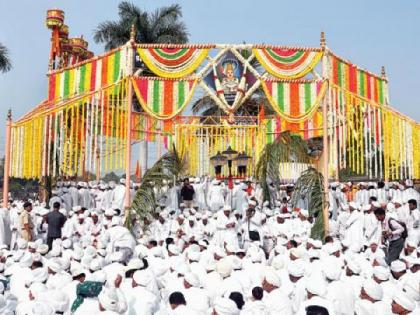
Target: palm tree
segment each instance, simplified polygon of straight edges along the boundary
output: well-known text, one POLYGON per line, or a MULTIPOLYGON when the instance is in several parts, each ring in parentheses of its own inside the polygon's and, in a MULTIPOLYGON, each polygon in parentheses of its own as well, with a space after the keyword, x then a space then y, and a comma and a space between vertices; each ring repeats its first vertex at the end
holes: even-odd
POLYGON ((12 66, 11 62, 9 58, 9 54, 8 50, 5 46, 0 43, 0 71, 4 73, 10 71, 12 67, 12 66))
POLYGON ((136 42, 141 43, 186 43, 189 35, 185 24, 181 19, 182 15, 182 9, 179 4, 175 4, 159 8, 152 13, 144 11, 132 3, 123 0, 118 6, 118 13, 119 19, 115 21, 106 21, 99 24, 94 34, 94 39, 96 43, 101 43, 105 44, 105 49, 109 50, 125 44, 130 38, 130 34, 131 26, 134 25, 136 30, 136 42))
MULTIPOLYGON (((262 186, 264 194, 264 200, 272 202, 275 196, 271 196, 270 191, 278 191, 280 179, 280 163, 285 162, 290 162, 311 163, 318 155, 313 153, 323 149, 319 147, 318 141, 311 140, 307 142, 299 136, 290 134, 289 132, 282 132, 274 142, 265 146, 257 164, 256 175, 262 186), (269 189, 272 184, 274 189, 269 189)), ((325 236, 323 210, 326 204, 323 182, 323 175, 313 167, 309 167, 306 171, 302 172, 296 183, 291 200, 292 206, 295 207, 303 195, 308 201, 308 208, 309 214, 315 221, 311 231, 311 237, 317 239, 323 240, 325 236)))
POLYGON ((160 190, 164 184, 164 181, 171 182, 175 185, 174 180, 178 179, 184 172, 186 164, 185 159, 179 154, 174 145, 172 150, 163 155, 151 168, 147 170, 143 177, 139 188, 136 193, 135 197, 131 206, 130 213, 125 223, 128 228, 132 228, 133 219, 137 219, 143 226, 147 228, 147 222, 150 222, 154 218, 156 203, 155 189, 160 190))
POLYGON ((280 163, 287 162, 292 162, 309 163, 311 160, 307 142, 297 135, 293 135, 288 132, 282 132, 273 143, 266 144, 257 163, 256 170, 256 177, 261 183, 264 194, 264 200, 270 201, 272 203, 275 197, 270 195, 270 185, 274 185, 278 191, 280 182, 280 163))
POLYGON ((323 183, 323 175, 313 167, 303 172, 297 181, 293 192, 291 201, 294 208, 303 194, 308 200, 308 209, 310 217, 314 218, 315 222, 311 230, 311 237, 315 239, 324 240, 325 235, 323 211, 326 205, 325 193, 323 183))

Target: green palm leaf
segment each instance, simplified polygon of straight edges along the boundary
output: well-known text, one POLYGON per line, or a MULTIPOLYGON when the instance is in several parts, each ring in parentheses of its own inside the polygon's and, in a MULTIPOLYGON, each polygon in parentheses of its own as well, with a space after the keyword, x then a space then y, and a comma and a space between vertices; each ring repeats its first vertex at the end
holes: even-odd
POLYGON ((156 214, 155 210, 156 208, 156 201, 154 188, 160 190, 163 186, 163 181, 172 182, 177 179, 184 173, 186 165, 185 159, 179 155, 174 145, 172 150, 163 155, 152 167, 145 172, 130 209, 130 214, 126 219, 125 225, 129 228, 131 228, 133 220, 138 219, 145 229, 148 225, 144 222, 150 222, 156 214))
POLYGON ((310 163, 311 159, 308 153, 308 147, 306 142, 298 136, 290 134, 289 132, 282 132, 274 142, 266 145, 263 150, 260 158, 257 164, 256 171, 256 176, 262 186, 264 194, 264 200, 271 201, 274 196, 270 196, 269 188, 269 184, 272 183, 278 188, 280 181, 280 163, 289 162, 310 163))
POLYGON ((293 206, 295 207, 297 203, 303 194, 308 197, 308 210, 310 216, 314 217, 315 221, 311 231, 311 237, 315 239, 323 240, 325 235, 324 225, 323 210, 326 205, 325 193, 323 183, 323 175, 314 168, 311 167, 307 170, 303 172, 297 181, 295 187, 291 200, 293 206))

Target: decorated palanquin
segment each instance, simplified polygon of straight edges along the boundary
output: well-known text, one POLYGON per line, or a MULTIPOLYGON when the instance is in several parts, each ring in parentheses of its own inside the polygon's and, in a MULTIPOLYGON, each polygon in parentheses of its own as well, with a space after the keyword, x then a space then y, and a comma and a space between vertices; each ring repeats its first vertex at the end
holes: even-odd
POLYGON ((322 35, 320 47, 296 47, 269 45, 201 44, 137 44, 133 38, 124 45, 101 55, 93 56, 83 38, 69 39, 63 11, 51 10, 48 14, 47 25, 52 31, 52 42, 47 99, 34 109, 12 124, 10 165, 10 177, 39 178, 50 175, 65 178, 116 171, 132 172, 133 168, 131 146, 135 143, 153 143, 158 153, 175 148, 187 158, 189 174, 196 176, 213 173, 209 158, 230 146, 238 152, 244 152, 252 158, 247 176, 252 176, 257 162, 265 145, 272 142, 285 130, 309 140, 327 134, 330 177, 337 177, 340 168, 373 178, 395 179, 420 177, 420 125, 389 106, 388 81, 384 72, 379 76, 365 70, 337 56, 327 47, 322 35), (191 116, 191 104, 205 98, 217 109, 212 116, 191 116), (251 100, 261 101, 257 113, 247 115, 244 109, 251 100))

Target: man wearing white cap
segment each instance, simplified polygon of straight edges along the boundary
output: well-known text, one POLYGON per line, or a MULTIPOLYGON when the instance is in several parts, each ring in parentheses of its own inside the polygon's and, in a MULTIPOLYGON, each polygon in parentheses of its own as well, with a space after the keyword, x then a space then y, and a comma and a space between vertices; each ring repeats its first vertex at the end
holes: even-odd
POLYGON ((274 270, 268 269, 264 275, 264 278, 261 286, 265 292, 264 293, 263 302, 270 314, 283 314, 287 315, 292 314, 292 307, 289 299, 283 292, 281 288, 281 281, 279 277, 274 270))
POLYGON ((365 279, 361 287, 360 292, 355 304, 355 314, 359 315, 384 314, 390 314, 386 311, 385 304, 381 302, 383 294, 382 289, 376 282, 370 279, 365 279))
POLYGON ((211 211, 215 212, 221 209, 225 203, 225 200, 223 194, 222 188, 220 185, 220 181, 216 180, 213 180, 209 189, 207 197, 207 204, 209 207, 211 211))
POLYGON ((119 183, 114 189, 112 195, 112 203, 111 207, 114 209, 119 209, 122 211, 124 210, 125 190, 125 179, 123 178, 121 178, 119 183))
POLYGON ((328 310, 329 315, 335 315, 336 313, 334 305, 328 300, 324 297, 327 293, 327 289, 326 284, 324 280, 320 275, 315 275, 317 276, 312 276, 307 280, 306 285, 307 299, 300 305, 297 315, 305 315, 307 307, 312 305, 321 306, 328 310))
POLYGON ((354 315, 354 306, 355 298, 353 288, 349 283, 347 283, 340 279, 342 271, 335 257, 327 257, 323 262, 322 271, 324 275, 327 282, 327 289, 326 298, 333 303, 337 314, 340 315, 354 315))
POLYGON ((345 223, 345 227, 344 238, 343 242, 345 242, 359 246, 360 249, 364 241, 363 236, 363 215, 359 212, 354 203, 349 203, 349 210, 350 214, 345 223))
POLYGON ((127 294, 128 302, 128 306, 127 315, 133 315, 140 314, 151 315, 155 313, 157 309, 158 305, 158 298, 151 292, 146 288, 151 280, 152 274, 144 270, 139 270, 134 273, 132 281, 132 286, 131 291, 127 294))
POLYGON ((210 306, 210 302, 209 297, 206 290, 200 288, 201 284, 199 279, 196 274, 191 272, 187 272, 184 276, 183 285, 184 286, 181 291, 184 296, 188 306, 193 310, 199 313, 204 313, 208 310, 210 306))
POLYGON ((111 315, 124 314, 124 311, 121 310, 121 306, 120 302, 119 297, 115 288, 110 288, 104 287, 98 297, 99 305, 99 314, 102 314, 102 312, 107 315, 111 315))
POLYGON ((231 207, 225 204, 224 208, 217 213, 216 228, 217 229, 216 234, 214 238, 215 245, 219 246, 227 243, 232 245, 238 248, 238 239, 236 231, 237 231, 237 221, 235 217, 231 213, 231 207))
MULTIPOLYGON (((405 293, 402 291, 398 290, 395 294, 392 300, 392 304, 391 305, 393 314, 404 315, 413 314, 415 313, 410 313, 416 310, 416 305, 414 301, 405 293)), ((417 310, 418 312, 418 307, 417 310)))
POLYGON ((243 216, 245 216, 245 212, 248 208, 249 200, 248 195, 246 191, 247 190, 247 186, 245 183, 241 183, 235 193, 234 196, 235 203, 234 210, 237 210, 241 212, 243 216))

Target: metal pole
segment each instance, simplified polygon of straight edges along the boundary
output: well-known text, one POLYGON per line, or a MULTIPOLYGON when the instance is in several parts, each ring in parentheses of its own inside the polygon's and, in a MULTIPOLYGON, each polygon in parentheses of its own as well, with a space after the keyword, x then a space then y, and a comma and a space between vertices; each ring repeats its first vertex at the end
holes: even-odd
POLYGON ((12 115, 11 110, 9 110, 8 113, 6 123, 6 131, 5 152, 4 169, 3 190, 3 208, 7 208, 8 204, 9 186, 9 182, 10 162, 10 158, 11 150, 10 152, 11 137, 12 115))

